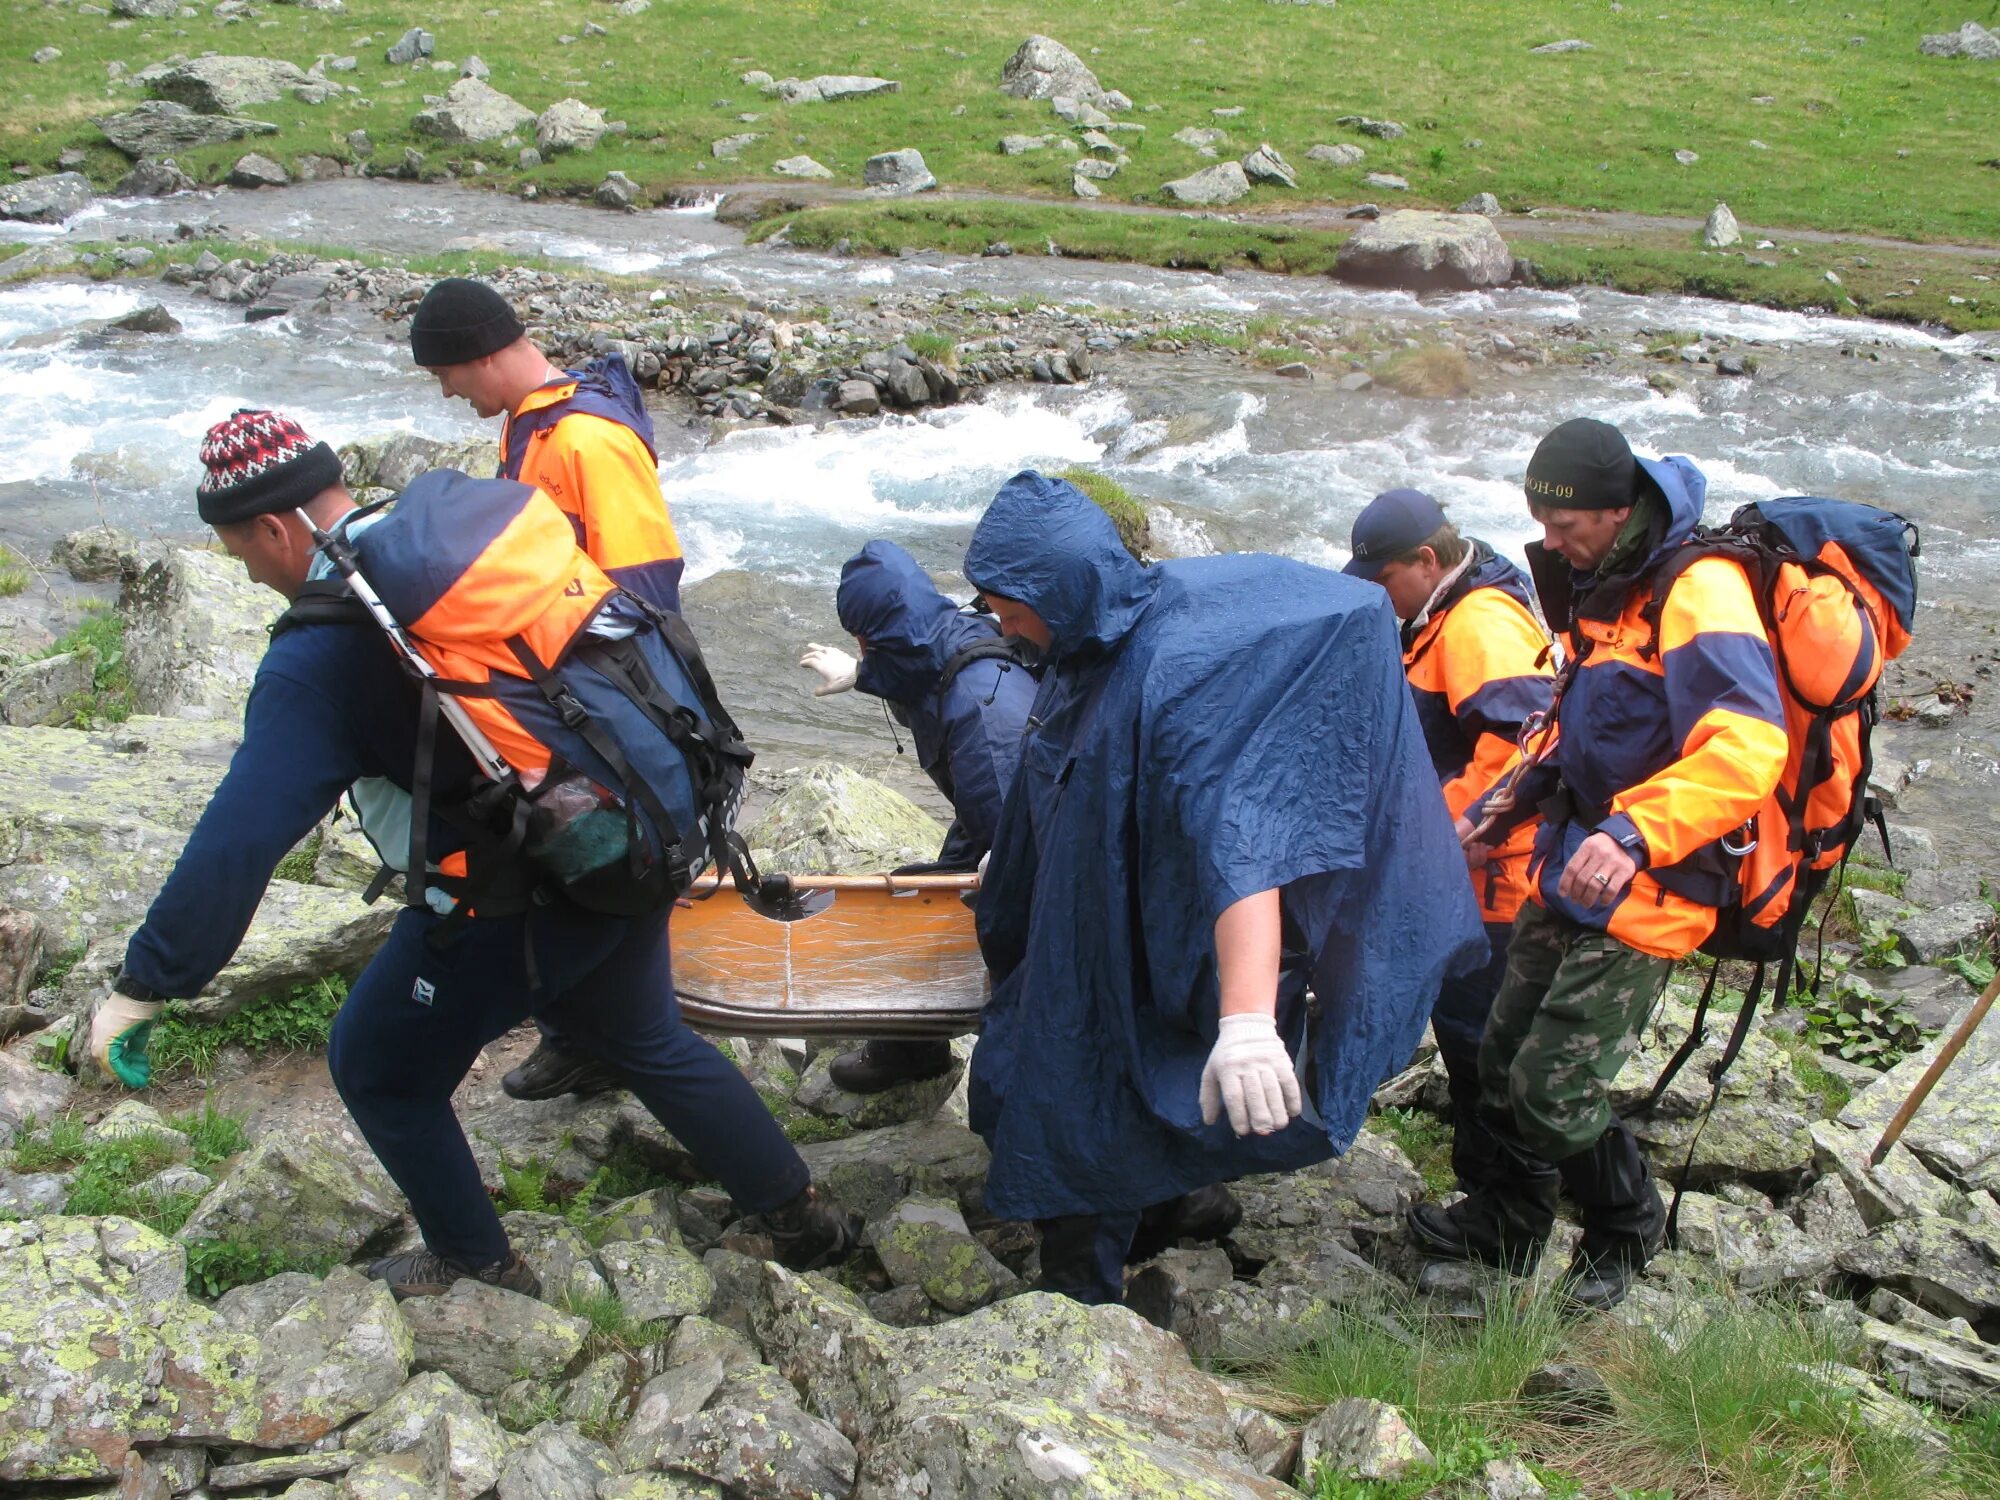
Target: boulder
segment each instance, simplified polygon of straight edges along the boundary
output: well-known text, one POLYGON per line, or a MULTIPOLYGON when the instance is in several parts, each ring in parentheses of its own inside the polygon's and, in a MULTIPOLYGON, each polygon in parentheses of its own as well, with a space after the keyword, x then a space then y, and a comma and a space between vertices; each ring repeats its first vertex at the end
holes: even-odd
POLYGON ((705 1479, 746 1500, 806 1500, 820 1496, 845 1496, 853 1490, 857 1460, 854 1444, 830 1422, 803 1409, 792 1386, 764 1367, 754 1367, 729 1374, 705 1408, 688 1418, 665 1463, 672 1471, 705 1479))
POLYGON ((215 1303, 215 1310, 229 1326, 260 1341, 275 1323, 319 1287, 320 1278, 301 1272, 283 1272, 276 1276, 228 1289, 215 1303))
POLYGON ((1188 146, 1207 158, 1218 155, 1216 148, 1227 141, 1227 132, 1218 128, 1185 127, 1173 134, 1172 139, 1176 142, 1188 146))
POLYGON ((933 1303, 951 1313, 967 1313, 1016 1287, 1018 1280, 969 1230, 956 1202, 925 1195, 913 1195, 900 1202, 869 1224, 869 1240, 893 1284, 918 1286, 933 1303))
POLYGON ((800 1078, 792 1102, 824 1118, 842 1120, 863 1131, 932 1117, 952 1094, 964 1069, 956 1057, 946 1071, 935 1077, 900 1083, 867 1096, 842 1091, 833 1081, 829 1069, 836 1053, 825 1050, 816 1055, 800 1078))
POLYGON ((1106 94, 1095 74, 1074 52, 1048 36, 1031 34, 1001 68, 1000 91, 1013 97, 1032 100, 1067 96, 1082 99, 1095 104, 1105 102, 1106 94))
POLYGON ((541 1280, 544 1298, 557 1305, 571 1304, 607 1294, 612 1289, 594 1262, 594 1252, 585 1237, 564 1219, 552 1214, 512 1211, 501 1217, 514 1251, 522 1255, 541 1280))
POLYGON ((375 487, 399 491, 421 474, 435 468, 450 468, 471 474, 492 473, 498 462, 497 443, 491 439, 478 438, 449 443, 417 434, 401 433, 385 438, 356 441, 339 448, 344 482, 351 488, 375 487))
POLYGON ((253 135, 276 134, 277 124, 232 116, 204 115, 172 101, 149 100, 128 111, 113 115, 92 117, 92 121, 115 147, 135 159, 168 156, 199 147, 235 141, 253 135))
POLYGON ((63 653, 28 662, 0 675, 0 724, 26 727, 65 724, 74 716, 74 699, 93 688, 96 655, 87 649, 63 653))
POLYGON ((1881 1132, 1850 1129, 1834 1121, 1822 1120, 1811 1123, 1816 1169, 1823 1174, 1835 1174, 1847 1190, 1861 1218, 1869 1228, 1923 1214, 1963 1213, 1963 1195, 1949 1183, 1931 1173, 1903 1142, 1898 1141, 1879 1165, 1871 1165, 1869 1158, 1881 1132))
POLYGON ((1891 920, 1887 925, 1902 957, 1915 964, 1932 964, 1960 952, 1975 952, 1983 946, 1994 927, 1995 910, 1980 899, 1955 903, 1927 911, 1910 913, 1891 920))
POLYGON ((782 159, 774 163, 773 171, 784 176, 807 179, 832 179, 835 174, 808 155, 799 155, 782 159))
POLYGON ((1718 202, 1711 210, 1704 223, 1702 234, 1702 244, 1709 248, 1726 248, 1740 243, 1742 236, 1735 217, 1726 203, 1718 202))
POLYGON ((1357 145, 1342 143, 1338 144, 1317 144, 1308 149, 1305 159, 1324 165, 1335 167, 1349 167, 1359 165, 1365 158, 1365 150, 1357 145))
POLYGON ((249 153, 238 159, 232 167, 226 179, 230 185, 249 189, 283 186, 290 183, 291 177, 287 170, 275 160, 259 153, 249 153))
POLYGON ((152 78, 149 84, 154 98, 180 104, 204 115, 231 116, 251 106, 278 102, 286 97, 293 87, 311 82, 306 73, 294 64, 264 57, 210 55, 179 64, 152 78))
POLYGON ((1712 1271, 1743 1292, 1770 1291, 1789 1284, 1817 1285, 1832 1271, 1839 1246, 1808 1237, 1791 1218, 1774 1210, 1751 1210, 1703 1193, 1689 1191, 1682 1196, 1679 1224, 1682 1251, 1709 1263, 1712 1271))
POLYGON ((463 77, 449 88, 441 100, 412 117, 412 129, 417 133, 451 143, 478 143, 506 136, 536 120, 536 113, 476 77, 463 77))
POLYGON ((1544 55, 1551 55, 1593 50, 1592 44, 1579 39, 1564 39, 1528 48, 1531 54, 1544 55))
POLYGON ((446 1465, 453 1497, 482 1495, 494 1486, 513 1444, 504 1430, 485 1413, 480 1402, 440 1372, 416 1375, 373 1411, 342 1433, 342 1445, 360 1455, 394 1455, 418 1449, 434 1432, 443 1434, 446 1465))
POLYGON ((636 1322, 682 1318, 706 1312, 715 1286, 703 1263, 684 1247, 677 1232, 669 1231, 670 1238, 612 1242, 601 1245, 597 1255, 627 1317, 636 1322))
POLYGON ((598 206, 618 210, 635 210, 642 197, 641 188, 621 171, 614 171, 608 173, 593 192, 592 199, 598 206))
POLYGON ((388 1285, 337 1266, 318 1287, 297 1302, 272 1325, 259 1344, 257 1392, 261 1415, 257 1441, 266 1447, 311 1443, 357 1416, 372 1412, 391 1398, 406 1381, 415 1346, 388 1285))
MULTIPOLYGON (((2000 1189, 2000 1013, 1990 1012, 1934 1087, 1898 1143, 1935 1172, 1968 1191, 2000 1189)), ((1853 1097, 1838 1117, 1840 1125, 1857 1132, 1871 1147, 1941 1049, 1949 1030, 1887 1072, 1880 1083, 1853 1097)))
POLYGON ((603 112, 574 98, 565 98, 546 108, 536 121, 536 146, 544 159, 557 154, 588 151, 595 148, 606 132, 607 123, 603 112))
MULTIPOLYGON (((52 548, 51 559, 54 565, 64 569, 72 579, 82 582, 106 581, 138 573, 138 543, 127 533, 106 523, 66 532, 52 548)), ((150 319, 137 331, 178 333, 181 326, 156 303, 120 320, 128 326, 143 314, 157 314, 165 323, 150 319)))
POLYGON ((1251 181, 1277 184, 1289 188, 1297 188, 1297 172, 1291 167, 1270 143, 1266 142, 1241 159, 1241 168, 1251 181))
POLYGON ((1966 21, 1957 33, 1927 34, 1920 39, 1919 50, 1923 55, 1939 57, 1962 57, 1981 60, 2000 60, 2000 32, 1990 31, 1975 22, 1966 21))
POLYGON ((68 171, 0 184, 0 221, 8 220, 38 223, 58 223, 89 206, 95 195, 89 179, 79 172, 68 171))
POLYGON ((1209 207, 1226 205, 1237 201, 1249 192, 1249 181, 1243 165, 1230 160, 1185 177, 1165 182, 1160 190, 1169 200, 1187 205, 1209 207))
POLYGON ((1842 1247, 1836 1261, 1849 1274, 1898 1293, 1945 1318, 1962 1318, 1989 1330, 2000 1328, 2000 1228, 1962 1223, 1938 1217, 1924 1216, 1881 1225, 1864 1240, 1842 1247))
POLYGON ((0 1144, 12 1141, 29 1120, 45 1121, 67 1109, 76 1092, 76 1080, 66 1073, 52 1072, 13 1052, 0 1050, 0 1144))
POLYGON ((444 1296, 411 1300, 403 1310, 414 1336, 417 1369, 443 1371, 464 1389, 485 1396, 495 1395, 523 1370, 557 1370, 567 1365, 580 1349, 591 1325, 583 1319, 567 1315, 521 1294, 469 1279, 458 1281, 444 1296))
POLYGON ((1402 123, 1386 120, 1379 120, 1359 115, 1337 117, 1336 124, 1378 139, 1388 140, 1399 139, 1408 133, 1402 123))
POLYGON ((799 1149, 817 1182, 845 1206, 870 1218, 914 1192, 947 1198, 965 1208, 978 1208, 990 1157, 984 1142, 963 1125, 940 1117, 926 1121, 859 1132, 843 1139, 806 1144, 799 1149))
POLYGON ((904 796, 839 764, 826 762, 807 767, 743 832, 765 869, 795 873, 875 873, 934 858, 945 830, 904 796))
POLYGON ((720 138, 711 142, 711 157, 720 160, 734 160, 745 150, 763 137, 756 132, 743 132, 720 138))
POLYGON ((703 1409, 731 1372, 759 1367, 757 1351, 741 1334, 700 1317, 689 1317, 677 1325, 664 1350, 664 1368, 641 1388, 617 1441, 616 1459, 625 1468, 660 1467, 680 1440, 690 1418, 703 1409))
POLYGON ((268 626, 283 604, 275 594, 249 581, 239 563, 221 552, 173 548, 126 589, 120 604, 127 617, 125 654, 136 713, 240 721, 251 682, 269 641, 268 626))
POLYGON ((1396 211, 1357 229, 1336 253, 1336 274, 1350 281, 1420 290, 1468 289, 1502 284, 1511 277, 1513 259, 1511 252, 1489 219, 1481 215, 1453 215, 1424 211, 1396 211))
POLYGON ((207 1239, 230 1239, 303 1257, 322 1256, 341 1261, 358 1253, 401 1222, 404 1206, 392 1183, 366 1146, 343 1130, 274 1130, 255 1142, 183 1226, 177 1237, 185 1242, 207 1239))
POLYGON ((853 416, 870 416, 878 414, 881 409, 880 393, 873 383, 865 380, 853 379, 839 382, 833 402, 836 411, 853 416))
POLYGON ((173 1441, 227 1445, 254 1441, 260 1420, 254 1394, 255 1344, 185 1294, 186 1263, 181 1247, 130 1219, 56 1216, 0 1225, 0 1469, 0 1481, 116 1479, 135 1445, 173 1441))
POLYGON ((138 19, 159 19, 179 17, 182 0, 111 0, 111 13, 117 16, 138 19))
MULTIPOLYGON (((452 1487, 447 1432, 441 1427, 428 1430, 415 1446, 400 1453, 361 1458, 345 1474, 332 1500, 470 1500, 452 1487)), ((313 1500, 326 1500, 317 1494, 313 1500)), ((297 1491, 286 1491, 289 1498, 297 1491)))
POLYGON ((596 1432, 613 1432, 622 1426, 630 1406, 629 1386, 633 1372, 633 1362, 623 1352, 613 1352, 590 1361, 583 1370, 566 1382, 562 1398, 561 1413, 564 1418, 596 1432))
POLYGON ((432 34, 419 27, 411 27, 386 49, 385 60, 392 65, 403 66, 434 54, 435 40, 432 34))
POLYGON ((937 187, 937 181, 926 165, 920 151, 906 148, 872 156, 864 163, 863 178, 865 185, 885 195, 911 194, 937 187))
MULTIPOLYGON (((325 1477, 342 1475, 355 1461, 352 1454, 335 1451, 246 1460, 218 1465, 205 1476, 210 1489, 218 1491, 250 1489, 267 1494, 271 1486, 293 1482, 312 1483, 325 1477)), ((170 1485, 162 1494, 162 1500, 173 1491, 170 1485)), ((295 1491, 289 1487, 284 1493, 290 1496, 295 1491)))
POLYGON ((787 104, 806 104, 867 97, 898 92, 901 87, 899 82, 879 77, 852 75, 823 75, 809 79, 787 78, 762 85, 763 93, 775 95, 787 104))
POLYGON ((529 1434, 525 1442, 506 1458, 497 1483, 498 1500, 596 1500, 599 1484, 618 1474, 609 1449, 570 1423, 544 1423, 529 1434))
POLYGON ((196 184, 171 158, 139 160, 112 188, 111 195, 115 197, 162 197, 193 190, 196 184))
POLYGON ((1303 1475, 1314 1476, 1326 1471, 1341 1479, 1392 1480, 1403 1478, 1413 1468, 1435 1464, 1434 1457, 1412 1429, 1405 1414, 1393 1404, 1351 1396, 1332 1403, 1309 1422, 1302 1433, 1298 1468, 1303 1475))
POLYGON ((1499 215, 1502 211, 1502 206, 1496 196, 1489 192, 1482 192, 1472 196, 1459 205, 1455 211, 1460 214, 1474 214, 1483 215, 1490 218, 1499 215))

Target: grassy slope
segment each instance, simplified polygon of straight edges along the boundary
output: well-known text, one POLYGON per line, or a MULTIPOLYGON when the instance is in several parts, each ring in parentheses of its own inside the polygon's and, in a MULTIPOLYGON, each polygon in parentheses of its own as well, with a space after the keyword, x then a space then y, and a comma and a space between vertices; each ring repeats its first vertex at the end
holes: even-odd
MULTIPOLYGON (((1593 0, 1516 0, 1508 5, 1345 0, 1336 8, 1228 0, 1105 0, 1084 10, 1006 0, 950 11, 908 0, 836 6, 813 0, 661 0, 637 18, 585 0, 507 4, 495 18, 479 0, 439 0, 422 13, 444 59, 480 54, 498 86, 535 109, 572 93, 629 122, 633 136, 533 174, 553 187, 589 181, 616 166, 653 188, 767 174, 773 160, 804 150, 853 183, 869 153, 916 144, 946 184, 1067 197, 1068 162, 1051 151, 1008 159, 994 149, 999 135, 1054 125, 1046 105, 1006 99, 994 88, 1001 63, 1029 31, 1048 30, 1084 54, 1105 83, 1161 110, 1127 117, 1148 125, 1110 196, 1140 197, 1205 162, 1169 138, 1179 126, 1224 124, 1238 150, 1269 139, 1302 170, 1301 194, 1260 187, 1246 207, 1362 196, 1361 172, 1382 169, 1409 177, 1412 201, 1447 205, 1489 189, 1511 208, 1543 203, 1698 216, 1721 197, 1747 222, 1978 241, 2000 239, 2000 172, 1979 164, 1996 150, 1989 123, 2000 113, 2000 65, 1919 57, 1919 33, 1952 29, 1981 5, 1928 0, 1847 9, 1852 0, 1682 0, 1667 10, 1637 2, 1617 14, 1593 0), (777 75, 870 71, 902 80, 901 95, 832 105, 779 107, 737 81, 752 66, 777 75), (1412 128, 1403 141, 1371 143, 1362 168, 1338 170, 1303 162, 1315 141, 1361 140, 1333 123, 1346 112, 1395 118, 1412 128), (766 133, 737 163, 713 162, 708 142, 746 128, 766 133), (1593 41, 1592 52, 1533 57, 1529 46, 1571 36, 1593 41), (612 34, 558 45, 591 19, 612 34), (1246 115, 1217 123, 1210 109, 1236 106, 1246 115), (1673 160, 1678 147, 1701 153, 1692 169, 1673 160)), ((12 160, 50 166, 61 148, 96 141, 87 116, 140 97, 103 81, 111 59, 136 69, 180 50, 261 53, 308 65, 322 52, 358 55, 353 81, 373 103, 274 104, 252 112, 285 126, 274 154, 335 151, 357 125, 390 150, 415 142, 407 120, 449 76, 388 67, 382 50, 415 14, 392 0, 351 0, 340 14, 269 5, 248 22, 142 21, 114 31, 106 19, 20 0, 5 0, 0 62, 15 85, 0 106, 0 147, 12 160), (57 63, 32 65, 28 55, 51 43, 65 52, 57 63)), ((243 147, 195 152, 190 166, 212 177, 243 147)), ((108 182, 124 163, 98 142, 88 170, 108 182)), ((494 145, 484 155, 497 168, 510 156, 494 145)))

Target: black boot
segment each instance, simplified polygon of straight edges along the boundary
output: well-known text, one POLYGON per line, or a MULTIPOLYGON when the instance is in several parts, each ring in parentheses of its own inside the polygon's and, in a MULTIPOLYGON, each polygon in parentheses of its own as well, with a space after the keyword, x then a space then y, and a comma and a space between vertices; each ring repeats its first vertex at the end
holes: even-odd
POLYGON ((899 1084, 937 1077, 948 1071, 953 1061, 949 1042, 929 1040, 873 1040, 836 1058, 828 1070, 833 1084, 847 1092, 864 1095, 882 1092, 899 1084))
POLYGON ((591 1058, 563 1050, 545 1037, 528 1059, 502 1077, 502 1089, 509 1097, 524 1101, 548 1100, 572 1093, 585 1097, 624 1087, 624 1082, 610 1067, 591 1058))
POLYGON ((1130 1248, 1126 1251, 1126 1263, 1136 1265, 1150 1259, 1183 1240, 1220 1241, 1230 1236, 1243 1219, 1242 1206, 1225 1184, 1214 1184, 1146 1208, 1130 1248))
POLYGON ((1480 1128, 1493 1144, 1493 1159, 1486 1182, 1464 1199, 1448 1208, 1432 1203, 1414 1204, 1406 1219, 1419 1248, 1439 1258, 1473 1261, 1523 1275, 1533 1270, 1553 1223, 1560 1183, 1556 1169, 1520 1141, 1509 1124, 1503 1128, 1489 1116, 1481 1116, 1480 1128))
MULTIPOLYGON (((1115 1304, 1123 1301, 1126 1237, 1106 1226, 1105 1218, 1098 1215, 1073 1215, 1035 1221, 1040 1234, 1039 1257, 1040 1275, 1035 1290, 1062 1295, 1087 1305, 1115 1304)), ((1122 1221, 1126 1227, 1133 1223, 1129 1217, 1122 1221)))
POLYGON ((1665 1240, 1667 1213, 1637 1140, 1622 1123, 1613 1123, 1592 1147, 1556 1163, 1558 1172, 1577 1209, 1584 1233, 1565 1275, 1566 1294, 1572 1303, 1587 1310, 1604 1310, 1616 1305, 1665 1240))
POLYGON ((423 1249, 378 1259, 368 1266, 365 1273, 369 1278, 387 1282, 396 1300, 443 1295, 459 1280, 470 1279, 539 1299, 542 1282, 518 1251, 485 1267, 474 1267, 423 1249))
POLYGON ((819 1270, 843 1260, 858 1247, 864 1226, 860 1216, 844 1210, 810 1186, 787 1203, 760 1216, 764 1228, 773 1242, 773 1258, 792 1271, 819 1270))
POLYGON ((1481 1118, 1475 1096, 1470 1100, 1460 1098, 1454 1090, 1453 1105, 1453 1136, 1450 1160, 1459 1190, 1470 1195, 1492 1182, 1504 1169, 1501 1150, 1492 1132, 1481 1118))

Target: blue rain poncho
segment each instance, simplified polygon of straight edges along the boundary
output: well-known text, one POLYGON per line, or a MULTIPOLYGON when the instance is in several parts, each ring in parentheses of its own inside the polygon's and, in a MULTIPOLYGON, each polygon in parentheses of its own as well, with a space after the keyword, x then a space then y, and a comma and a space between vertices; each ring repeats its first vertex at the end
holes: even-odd
POLYGON ((1411 1058, 1442 980, 1484 959, 1486 940, 1402 672, 1395 617, 1381 589, 1297 562, 1257 554, 1139 565, 1102 511, 1072 486, 1028 471, 1007 481, 976 528, 965 573, 981 590, 1029 605, 1051 629, 1047 670, 980 897, 978 933, 994 986, 972 1067, 972 1123, 993 1149, 985 1205, 999 1216, 1024 1219, 1137 1210, 1213 1182, 1319 1162, 1352 1143, 1376 1085, 1411 1058), (1198 1082, 1217 1033, 1219 999, 1214 923, 1238 899, 1281 888, 1286 932, 1279 1028, 1300 1059, 1308 1111, 1280 1133, 1242 1138, 1200 1119, 1198 1082))
POLYGON ((956 815, 935 863, 955 869, 971 870, 989 849, 1016 766, 1027 717, 1037 691, 1036 679, 1018 661, 992 657, 967 660, 947 684, 945 671, 964 652, 1000 642, 997 629, 989 618, 966 614, 939 590, 911 555, 890 541, 870 541, 843 566, 836 605, 844 630, 867 642, 857 670, 857 689, 889 702, 912 735, 919 764, 951 804, 956 815))

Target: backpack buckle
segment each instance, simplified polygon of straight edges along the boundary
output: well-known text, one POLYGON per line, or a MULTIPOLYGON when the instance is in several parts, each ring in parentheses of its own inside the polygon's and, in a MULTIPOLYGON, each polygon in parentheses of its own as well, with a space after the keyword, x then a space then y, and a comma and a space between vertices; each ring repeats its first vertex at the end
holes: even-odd
POLYGON ((1745 821, 1740 827, 1721 837, 1719 844, 1724 853, 1734 857, 1747 856, 1759 846, 1759 840, 1755 831, 1755 819, 1745 821))

